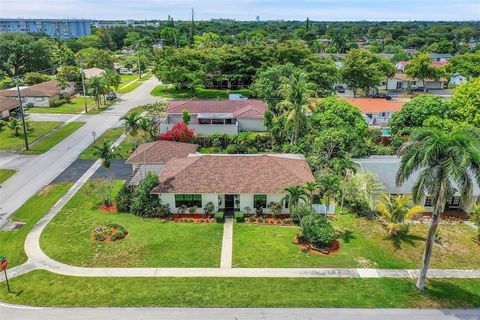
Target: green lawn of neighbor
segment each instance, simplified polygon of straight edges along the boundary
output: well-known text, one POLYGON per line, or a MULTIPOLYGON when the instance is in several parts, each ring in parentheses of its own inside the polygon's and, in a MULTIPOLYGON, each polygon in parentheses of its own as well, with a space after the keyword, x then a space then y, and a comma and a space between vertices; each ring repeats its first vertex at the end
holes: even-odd
POLYGON ((116 92, 124 94, 130 92, 135 89, 139 87, 143 82, 141 81, 137 81, 129 84, 128 83, 122 84, 120 85, 118 90, 116 92))
MULTIPOLYGON (((33 107, 28 109, 28 113, 43 113, 66 114, 77 114, 85 110, 84 105, 84 97, 76 97, 71 99, 70 103, 67 102, 60 106, 56 107, 33 107)), ((87 97, 87 108, 91 108, 91 107, 95 106, 95 101, 92 97, 87 97)))
MULTIPOLYGON (((0 150, 18 151, 25 147, 23 134, 23 130, 20 131, 20 135, 16 137, 13 135, 13 131, 7 128, 4 131, 0 132, 0 150)), ((29 143, 31 143, 62 124, 62 122, 55 122, 47 121, 43 122, 37 121, 28 121, 31 129, 27 134, 28 139, 29 143)))
POLYGON ((28 151, 24 150, 23 154, 37 154, 44 153, 67 137, 75 131, 85 124, 85 122, 72 122, 67 124, 63 127, 55 131, 50 135, 44 139, 35 144, 30 147, 28 151))
MULTIPOLYGON (((134 146, 134 142, 132 136, 127 136, 125 140, 121 143, 117 149, 120 159, 127 159, 132 152, 134 146)), ((117 140, 124 131, 124 127, 117 127, 115 128, 111 128, 105 131, 101 136, 96 139, 96 144, 100 143, 104 140, 109 140, 113 142, 117 140)), ((98 158, 93 153, 93 148, 94 144, 93 143, 79 155, 79 159, 86 160, 97 160, 98 158)), ((141 142, 140 138, 138 143, 142 143, 141 142)))
POLYGON ((0 184, 6 181, 7 180, 17 172, 15 170, 7 169, 0 169, 0 184))
POLYGON ((24 252, 24 242, 28 233, 32 228, 67 191, 71 187, 72 183, 67 183, 63 184, 57 184, 48 186, 42 189, 39 193, 35 195, 26 202, 16 211, 12 217, 12 220, 26 222, 19 230, 9 231, 4 231, 0 230, 0 256, 7 256, 10 268, 26 262, 27 258, 24 252))
POLYGON ((197 87, 195 91, 195 96, 193 96, 190 90, 186 89, 177 89, 173 87, 168 87, 164 85, 159 85, 152 90, 150 94, 154 96, 161 96, 166 98, 181 99, 186 99, 195 97, 199 99, 228 99, 228 95, 231 93, 236 93, 241 94, 246 96, 250 96, 251 94, 250 90, 246 89, 240 90, 223 90, 209 89, 205 89, 201 87, 197 87))
POLYGON ((413 279, 356 279, 334 278, 104 278, 63 276, 39 270, 11 279, 10 284, 14 293, 9 294, 4 290, 0 290, 0 300, 10 303, 38 306, 91 307, 111 306, 116 307, 293 307, 303 308, 324 307, 393 308, 471 308, 480 306, 480 279, 455 279, 429 280, 425 292, 416 291, 413 279))
MULTIPOLYGON (((341 232, 340 241, 340 251, 330 256, 302 252, 292 241, 299 227, 290 227, 263 225, 235 224, 234 229, 234 242, 233 265, 237 267, 356 267, 379 268, 418 268, 422 257, 428 225, 424 224, 411 225, 409 234, 399 241, 394 241, 388 237, 378 221, 371 221, 361 218, 356 218, 351 215, 337 215, 333 224, 337 230, 341 232)), ((434 245, 431 268, 480 268, 480 246, 475 240, 476 233, 474 229, 466 225, 452 224, 443 224, 439 227, 440 241, 434 245)))
MULTIPOLYGON (((223 229, 223 224, 201 224, 164 222, 158 219, 144 219, 127 213, 102 213, 97 202, 92 195, 92 191, 88 192, 90 184, 86 184, 46 228, 41 237, 41 246, 47 255, 56 260, 72 265, 98 267, 218 267, 220 263, 220 258, 223 229), (92 239, 92 232, 95 227, 115 222, 128 229, 128 235, 125 239, 113 242, 97 242, 92 239)), ((123 182, 115 181, 115 190, 118 190, 123 182)))

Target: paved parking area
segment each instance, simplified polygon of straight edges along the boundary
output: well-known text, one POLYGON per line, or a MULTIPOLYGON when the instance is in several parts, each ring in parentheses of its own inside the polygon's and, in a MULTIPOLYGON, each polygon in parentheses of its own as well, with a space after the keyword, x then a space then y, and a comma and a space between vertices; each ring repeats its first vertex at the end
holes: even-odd
MULTIPOLYGON (((93 174, 92 179, 99 178, 109 178, 117 180, 124 180, 128 178, 132 172, 131 165, 125 164, 125 160, 112 160, 111 165, 109 169, 107 169, 102 166, 93 174)), ((94 160, 83 160, 77 159, 55 179, 52 183, 76 182, 95 162, 94 160)))

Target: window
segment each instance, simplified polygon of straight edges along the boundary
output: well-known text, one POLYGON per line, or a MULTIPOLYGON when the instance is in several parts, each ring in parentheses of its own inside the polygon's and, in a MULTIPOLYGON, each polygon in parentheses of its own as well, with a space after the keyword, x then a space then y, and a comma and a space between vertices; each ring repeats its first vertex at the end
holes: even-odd
POLYGON ((431 197, 426 197, 425 200, 424 206, 427 207, 432 207, 433 203, 433 198, 431 197))
POLYGON ((43 101, 44 99, 44 97, 35 97, 35 101, 43 101))
POLYGON ((259 208, 257 207, 266 208, 267 206, 267 196, 265 195, 254 195, 254 199, 253 204, 254 204, 254 208, 259 208))
POLYGON ((224 124, 224 120, 222 119, 212 119, 212 124, 224 124))
POLYGON ((175 197, 175 205, 177 209, 183 205, 184 205, 188 207, 192 207, 195 206, 201 208, 202 206, 202 195, 200 194, 176 194, 175 197))
POLYGON ((452 198, 450 202, 450 205, 456 207, 454 206, 458 207, 460 204, 460 197, 456 196, 452 198))
POLYGON ((201 124, 210 124, 210 119, 198 119, 200 125, 201 124))
POLYGON ((232 124, 233 123, 233 119, 226 119, 225 122, 227 124, 232 124))

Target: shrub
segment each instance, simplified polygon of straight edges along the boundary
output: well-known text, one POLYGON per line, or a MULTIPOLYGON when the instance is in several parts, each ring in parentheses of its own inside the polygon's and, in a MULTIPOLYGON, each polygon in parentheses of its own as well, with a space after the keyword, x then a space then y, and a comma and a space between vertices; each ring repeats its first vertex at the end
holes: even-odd
POLYGON ((314 215, 312 216, 308 215, 303 217, 300 224, 300 231, 299 238, 319 248, 328 248, 329 246, 335 238, 335 230, 329 221, 325 217, 318 215, 314 215))
POLYGON ((295 224, 299 224, 300 222, 305 216, 316 215, 316 212, 312 211, 313 210, 310 206, 306 205, 299 205, 301 206, 294 207, 290 209, 290 218, 295 224))
POLYGON ((471 222, 477 227, 478 235, 478 240, 480 240, 480 205, 475 205, 473 208, 470 218, 471 222))
POLYGON ((0 81, 0 89, 6 89, 15 87, 16 85, 15 81, 10 78, 5 78, 1 80, 0 81))
POLYGON ((117 194, 115 198, 115 200, 117 207, 118 211, 123 212, 130 212, 130 208, 134 191, 132 187, 131 187, 127 185, 129 184, 125 183, 117 194))
POLYGON ((158 177, 153 173, 148 173, 146 177, 142 180, 141 180, 134 193, 132 198, 131 205, 131 212, 136 215, 146 217, 153 217, 160 216, 162 211, 160 210, 161 206, 161 201, 158 195, 150 194, 150 191, 157 185, 158 181, 158 177))
POLYGON ((250 147, 247 149, 247 153, 250 154, 255 154, 259 151, 254 147, 250 147))
POLYGON ((279 202, 271 202, 268 204, 268 208, 270 208, 271 212, 274 217, 278 217, 281 213, 282 209, 282 204, 279 202))
POLYGON ((239 150, 238 146, 234 144, 231 144, 227 146, 226 151, 229 154, 237 154, 239 150))
POLYGON ((53 101, 52 101, 50 105, 50 107, 51 107, 55 108, 60 106, 66 103, 68 101, 65 99, 57 99, 53 101))
POLYGON ((195 214, 197 210, 197 206, 193 206, 188 209, 188 210, 190 214, 195 214))
POLYGON ((241 212, 235 212, 234 215, 236 222, 241 223, 245 221, 245 215, 241 212))
POLYGON ((224 220, 224 213, 221 211, 219 211, 215 213, 215 221, 218 223, 222 223, 224 220))
POLYGON ((175 125, 171 130, 163 134, 158 138, 161 140, 165 140, 181 142, 188 143, 192 142, 194 135, 194 133, 185 123, 181 122, 175 125))
POLYGON ((208 215, 212 213, 213 213, 213 212, 215 208, 214 204, 212 204, 214 203, 210 201, 205 205, 204 210, 204 212, 208 215))
POLYGON ((244 207, 244 210, 243 210, 246 215, 250 214, 250 213, 252 209, 249 207, 248 206, 244 207))
POLYGON ((24 83, 28 85, 32 85, 48 81, 50 80, 50 77, 47 75, 35 72, 30 72, 25 74, 23 79, 24 83))

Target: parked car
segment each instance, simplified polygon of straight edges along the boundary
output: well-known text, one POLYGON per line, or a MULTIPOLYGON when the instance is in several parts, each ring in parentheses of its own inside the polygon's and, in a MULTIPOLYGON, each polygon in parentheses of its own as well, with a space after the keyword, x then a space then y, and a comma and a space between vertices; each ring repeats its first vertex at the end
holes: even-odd
POLYGON ((340 85, 337 85, 335 88, 336 92, 339 93, 345 93, 345 89, 344 86, 340 85))
POLYGON ((368 97, 372 98, 381 99, 391 100, 392 98, 391 96, 385 93, 375 93, 377 94, 373 94, 368 97))
MULTIPOLYGON (((422 92, 424 91, 424 87, 416 87, 415 88, 411 88, 410 87, 409 92, 422 92)), ((428 92, 428 89, 425 91, 428 92)))
POLYGON ((132 75, 133 73, 133 71, 129 69, 125 68, 121 68, 119 72, 120 74, 127 75, 132 75))
POLYGON ((109 92, 106 97, 107 100, 112 101, 116 99, 117 97, 115 93, 113 92, 109 92))

